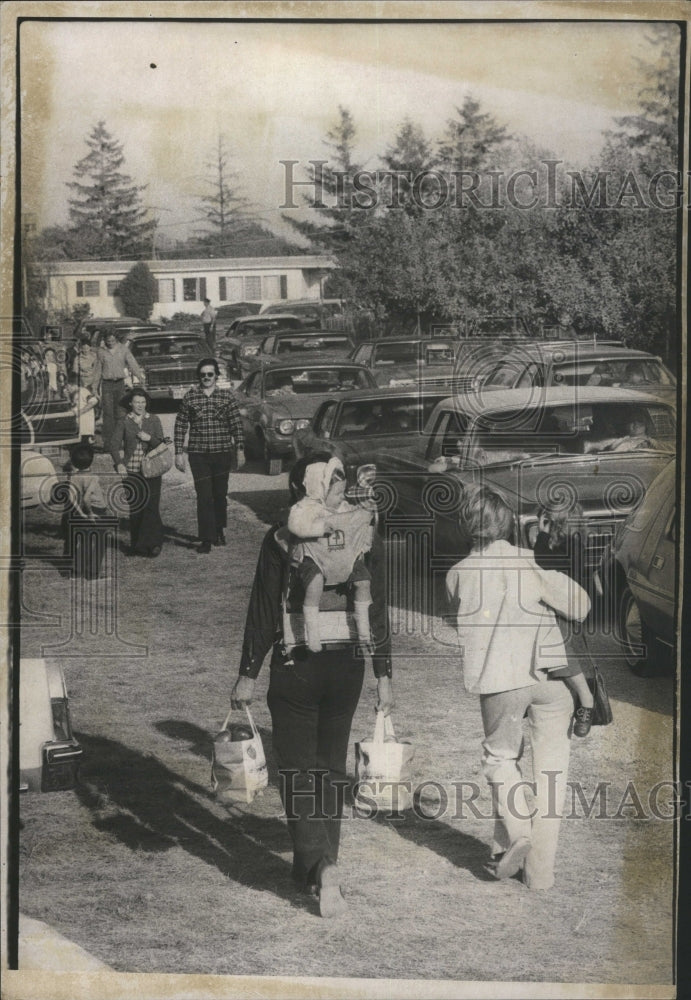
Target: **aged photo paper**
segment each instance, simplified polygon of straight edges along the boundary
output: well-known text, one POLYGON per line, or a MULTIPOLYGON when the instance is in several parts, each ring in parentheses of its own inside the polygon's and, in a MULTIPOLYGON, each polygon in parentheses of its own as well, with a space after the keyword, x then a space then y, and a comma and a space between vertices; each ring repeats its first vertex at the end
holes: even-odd
POLYGON ((689 181, 689 6, 679 0, 613 2, 87 2, 3 2, 1 6, 2 198, 0 209, 0 593, 2 597, 2 995, 9 1000, 280 998, 677 997, 689 981, 679 879, 685 815, 683 632, 689 181), (315 786, 298 782, 311 766, 341 818, 302 817, 315 786), (595 667, 606 686, 612 720, 589 713, 595 667), (575 634, 588 667, 565 679, 549 670, 575 660, 575 634), (290 505, 301 499, 312 528, 286 527, 290 505), (364 526, 356 544, 340 520, 356 507, 364 526), (280 573, 299 581, 299 607, 280 573), (298 775, 296 815, 285 788, 298 775), (391 770, 376 772, 372 747, 391 770))

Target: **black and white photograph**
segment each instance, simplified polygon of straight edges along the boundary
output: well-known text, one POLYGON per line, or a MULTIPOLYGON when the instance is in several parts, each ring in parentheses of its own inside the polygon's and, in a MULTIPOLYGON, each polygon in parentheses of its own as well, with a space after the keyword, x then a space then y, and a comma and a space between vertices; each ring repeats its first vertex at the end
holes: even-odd
POLYGON ((685 3, 397 2, 26 2, 3 2, 0 398, 2 654, 2 965, 6 1000, 209 1000, 213 998, 673 998, 691 995, 684 941, 688 800, 682 612, 684 589, 689 153, 689 8, 685 3))

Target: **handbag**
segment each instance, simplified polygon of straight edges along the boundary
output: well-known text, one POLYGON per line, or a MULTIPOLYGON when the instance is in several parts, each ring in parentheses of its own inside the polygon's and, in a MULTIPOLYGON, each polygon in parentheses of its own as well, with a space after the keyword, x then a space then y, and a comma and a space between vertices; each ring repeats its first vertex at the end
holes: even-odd
POLYGON ((372 740, 355 742, 356 784, 355 805, 358 810, 372 816, 379 810, 395 813, 411 808, 413 801, 413 775, 412 766, 415 750, 409 740, 397 740, 391 717, 377 711, 372 740))
POLYGON ((613 720, 613 715, 604 679, 600 671, 593 662, 592 666, 593 672, 592 676, 587 677, 587 682, 593 695, 594 701, 592 725, 609 725, 613 720))
POLYGON ((170 470, 173 464, 173 454, 168 443, 165 441, 160 444, 143 455, 141 463, 141 473, 146 478, 157 478, 170 470))
POLYGON ((265 755, 261 737, 248 707, 245 706, 249 727, 236 727, 234 732, 229 726, 233 708, 227 715, 222 728, 214 737, 212 753, 211 786, 219 802, 230 805, 241 803, 250 803, 260 791, 268 785, 268 774, 265 755), (243 730, 251 734, 248 738, 242 738, 244 734, 243 730))

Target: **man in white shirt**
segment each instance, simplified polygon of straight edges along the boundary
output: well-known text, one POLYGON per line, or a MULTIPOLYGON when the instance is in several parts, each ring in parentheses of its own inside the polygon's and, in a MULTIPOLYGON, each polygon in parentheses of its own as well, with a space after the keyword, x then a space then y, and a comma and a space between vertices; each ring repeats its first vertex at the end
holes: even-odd
POLYGON ((205 308, 201 315, 204 331, 204 336, 212 352, 215 350, 215 328, 217 312, 212 306, 209 299, 205 297, 204 302, 205 308))

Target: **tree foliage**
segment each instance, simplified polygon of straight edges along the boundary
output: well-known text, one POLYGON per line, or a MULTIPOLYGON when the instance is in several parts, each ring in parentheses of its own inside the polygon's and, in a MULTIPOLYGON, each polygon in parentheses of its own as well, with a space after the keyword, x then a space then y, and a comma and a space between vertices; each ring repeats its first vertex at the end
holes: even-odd
POLYGON ((146 321, 151 315, 156 300, 157 290, 156 282, 146 262, 140 261, 133 265, 118 287, 118 296, 123 304, 125 315, 132 316, 146 321))
POLYGON ((147 185, 136 185, 129 175, 122 172, 124 161, 123 146, 107 131, 104 121, 99 121, 93 128, 86 140, 90 152, 75 164, 73 172, 75 179, 67 184, 73 195, 68 199, 70 224, 68 236, 71 253, 83 258, 118 259, 137 258, 151 254, 151 239, 155 223, 147 218, 147 211, 142 202, 142 194, 147 185))
POLYGON ((238 189, 238 173, 232 169, 227 137, 220 133, 212 155, 206 163, 207 176, 205 182, 209 192, 200 197, 202 215, 205 221, 205 227, 202 231, 200 241, 207 253, 219 256, 229 256, 235 239, 241 231, 244 220, 244 210, 247 206, 247 200, 238 189))

